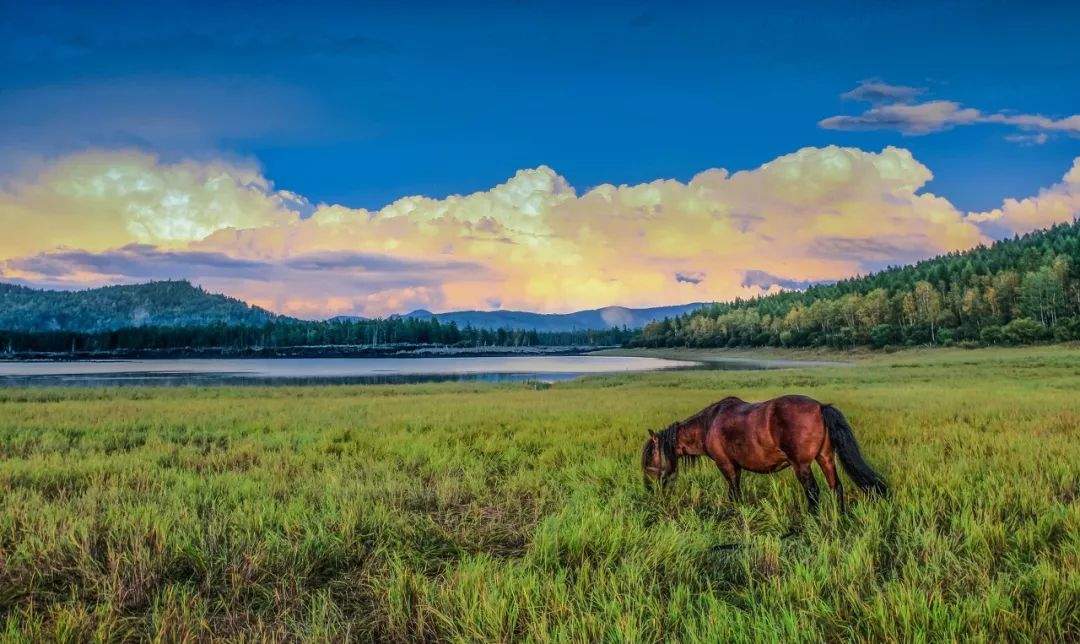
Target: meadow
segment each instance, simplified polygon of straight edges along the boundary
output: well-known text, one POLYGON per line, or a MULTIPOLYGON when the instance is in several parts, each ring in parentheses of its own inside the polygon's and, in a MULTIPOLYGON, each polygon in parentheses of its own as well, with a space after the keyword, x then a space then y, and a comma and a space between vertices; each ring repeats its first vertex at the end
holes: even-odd
POLYGON ((697 371, 594 377, 552 385, 451 383, 423 385, 242 388, 0 390, 0 639, 14 641, 241 639, 399 641, 721 641, 950 640, 1077 641, 1080 631, 1080 347, 1052 346, 1020 349, 926 350, 858 357, 853 366, 756 371, 697 371), (827 493, 819 517, 805 516, 803 495, 791 472, 744 476, 742 504, 729 504, 723 477, 708 463, 684 471, 665 495, 645 491, 638 464, 646 429, 659 428, 729 394, 755 400, 799 392, 839 406, 851 422, 868 460, 888 479, 894 493, 886 500, 867 498, 848 485, 851 510, 843 517, 827 493))

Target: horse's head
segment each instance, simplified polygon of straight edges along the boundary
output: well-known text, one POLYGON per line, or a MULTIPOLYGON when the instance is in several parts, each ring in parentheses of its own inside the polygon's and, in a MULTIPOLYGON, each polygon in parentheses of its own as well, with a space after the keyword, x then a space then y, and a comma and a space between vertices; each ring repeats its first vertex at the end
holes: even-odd
POLYGON ((664 432, 659 434, 650 430, 649 437, 644 444, 642 452, 642 465, 645 488, 649 489, 654 484, 659 483, 662 487, 675 478, 677 460, 675 456, 674 447, 670 441, 665 440, 664 432))

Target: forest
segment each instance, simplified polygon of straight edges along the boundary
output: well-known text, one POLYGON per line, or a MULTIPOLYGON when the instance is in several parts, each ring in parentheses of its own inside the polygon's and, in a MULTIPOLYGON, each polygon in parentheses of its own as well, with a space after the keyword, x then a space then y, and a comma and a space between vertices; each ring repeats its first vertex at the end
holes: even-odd
POLYGON ((227 296, 211 293, 186 281, 169 280, 137 284, 108 286, 79 291, 45 290, 0 282, 0 329, 26 331, 70 331, 93 333, 129 327, 194 327, 224 323, 237 326, 257 326, 277 317, 268 311, 227 296))
POLYGON ((831 284, 707 306, 692 313, 647 325, 627 343, 637 347, 713 347, 762 346, 847 348, 857 346, 884 348, 893 346, 942 345, 974 346, 1080 340, 1080 222, 1074 222, 968 250, 831 284))
POLYGON ((91 333, 71 331, 0 331, 0 351, 10 354, 25 353, 146 352, 209 348, 266 350, 299 347, 359 347, 373 350, 404 345, 432 345, 452 347, 614 346, 625 343, 635 332, 625 328, 555 332, 540 332, 533 330, 459 328, 455 323, 443 324, 434 318, 343 319, 324 321, 307 321, 278 316, 259 325, 241 325, 222 323, 199 326, 135 326, 91 333))

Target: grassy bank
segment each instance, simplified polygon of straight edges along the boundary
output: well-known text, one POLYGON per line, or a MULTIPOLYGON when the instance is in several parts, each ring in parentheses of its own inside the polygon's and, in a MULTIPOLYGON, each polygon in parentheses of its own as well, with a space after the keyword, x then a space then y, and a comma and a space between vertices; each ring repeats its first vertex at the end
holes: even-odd
POLYGON ((614 348, 595 351, 592 355, 627 356, 637 356, 709 362, 714 361, 741 360, 817 362, 837 362, 892 363, 918 361, 941 364, 945 363, 968 362, 972 360, 1023 359, 1034 356, 1075 354, 1080 348, 1080 343, 1071 342, 1047 345, 981 348, 936 347, 898 348, 890 350, 877 350, 863 346, 846 349, 835 349, 827 347, 795 348, 776 347, 722 348, 671 347, 667 348, 614 348))
POLYGON ((666 348, 620 348, 604 349, 592 352, 596 355, 661 357, 672 359, 697 360, 724 360, 734 358, 764 360, 842 361, 869 358, 883 353, 864 348, 852 350, 838 350, 824 347, 806 348, 763 347, 745 348, 709 348, 670 347, 666 348))
POLYGON ((458 384, 362 387, 78 390, 0 390, 0 638, 15 640, 208 637, 493 640, 716 640, 953 639, 1076 640, 1080 635, 1080 366, 1080 350, 1064 346, 1027 349, 919 352, 871 356, 844 368, 683 372, 591 378, 552 386, 458 384), (731 507, 722 477, 708 465, 685 471, 666 497, 642 489, 638 460, 645 429, 661 427, 727 394, 758 400, 788 392, 805 393, 840 407, 852 422, 868 459, 889 478, 895 493, 887 502, 855 497, 850 516, 838 517, 830 497, 817 521, 803 519, 801 493, 790 472, 744 478, 744 503, 731 507))

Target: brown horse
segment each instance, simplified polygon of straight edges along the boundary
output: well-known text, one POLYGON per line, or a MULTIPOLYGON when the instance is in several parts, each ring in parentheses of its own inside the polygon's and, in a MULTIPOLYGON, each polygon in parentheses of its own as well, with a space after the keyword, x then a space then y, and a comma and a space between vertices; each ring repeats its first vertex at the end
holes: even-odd
POLYGON ((837 474, 833 456, 835 451, 849 477, 863 489, 883 495, 887 494, 886 483, 863 459, 851 427, 838 409, 805 396, 789 395, 758 403, 748 403, 736 397, 729 397, 711 405, 686 420, 675 423, 658 433, 651 431, 641 454, 646 486, 658 480, 663 486, 676 477, 678 461, 693 460, 705 455, 712 459, 727 479, 732 502, 740 499, 740 473, 743 469, 758 473, 772 473, 791 466, 805 491, 810 510, 816 513, 818 504, 818 487, 811 469, 812 461, 818 463, 829 486, 836 494, 841 512, 845 511, 843 488, 837 474))

